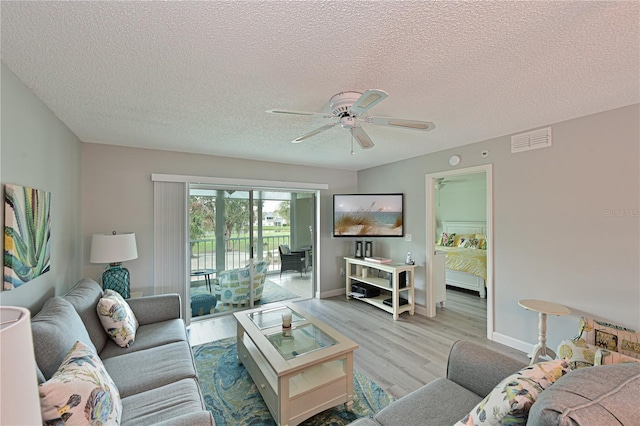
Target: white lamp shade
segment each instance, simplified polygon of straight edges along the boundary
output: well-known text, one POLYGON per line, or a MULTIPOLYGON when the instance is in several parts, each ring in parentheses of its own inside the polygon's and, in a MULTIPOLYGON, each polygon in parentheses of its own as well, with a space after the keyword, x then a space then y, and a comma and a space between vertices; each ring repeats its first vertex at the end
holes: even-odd
POLYGON ((42 425, 42 420, 36 372, 36 366, 30 320, 30 312, 24 308, 8 306, 1 306, 0 311, 0 344, 1 348, 0 365, 1 386, 0 395, 0 425, 42 425))
POLYGON ((93 234, 92 238, 90 258, 90 263, 116 263, 134 259, 138 257, 135 237, 135 233, 125 233, 121 234, 93 234))

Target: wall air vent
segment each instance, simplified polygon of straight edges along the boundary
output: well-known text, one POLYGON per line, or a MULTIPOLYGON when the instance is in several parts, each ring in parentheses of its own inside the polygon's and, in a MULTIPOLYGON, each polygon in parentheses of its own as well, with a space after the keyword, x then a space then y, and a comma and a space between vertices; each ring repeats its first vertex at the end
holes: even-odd
POLYGON ((527 151, 535 149, 543 148, 552 146, 552 140, 551 127, 541 129, 517 135, 511 136, 511 153, 515 153, 527 151))

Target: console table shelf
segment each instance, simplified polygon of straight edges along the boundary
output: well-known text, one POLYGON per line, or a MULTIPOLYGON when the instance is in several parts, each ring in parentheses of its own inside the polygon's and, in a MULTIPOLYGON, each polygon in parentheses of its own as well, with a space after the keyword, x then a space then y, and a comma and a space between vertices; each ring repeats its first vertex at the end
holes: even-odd
POLYGON ((413 316, 415 311, 414 282, 414 272, 415 266, 397 262, 385 263, 370 262, 359 258, 345 257, 346 265, 346 297, 351 299, 352 283, 363 283, 381 290, 380 296, 371 297, 355 297, 353 298, 372 305, 392 314, 396 321, 402 312, 408 312, 413 316), (383 300, 392 299, 392 306, 385 305, 383 300), (400 305, 400 297, 408 300, 406 304, 400 305), (368 268, 367 276, 363 276, 362 272, 363 268, 368 268), (406 275, 406 282, 400 283, 400 277, 406 275), (379 276, 381 272, 388 274, 388 278, 379 276))

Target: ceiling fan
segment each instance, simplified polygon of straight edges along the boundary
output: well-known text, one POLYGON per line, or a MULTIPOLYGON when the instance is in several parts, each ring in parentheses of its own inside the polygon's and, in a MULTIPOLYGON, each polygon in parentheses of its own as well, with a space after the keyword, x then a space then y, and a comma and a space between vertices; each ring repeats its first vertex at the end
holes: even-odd
POLYGON ((439 191, 445 187, 445 185, 452 183, 458 183, 467 181, 464 179, 453 179, 437 178, 433 180, 435 180, 434 187, 436 189, 439 191))
POLYGON ((432 123, 425 121, 379 117, 364 117, 365 113, 374 106, 386 98, 388 94, 381 90, 371 89, 362 93, 354 91, 341 92, 333 96, 330 100, 331 113, 320 113, 274 109, 265 111, 269 113, 309 116, 317 116, 334 120, 333 122, 318 128, 293 140, 292 143, 299 143, 313 136, 339 125, 344 128, 349 129, 352 135, 352 144, 354 137, 363 149, 369 149, 373 147, 374 143, 362 127, 361 123, 403 128, 424 131, 430 131, 436 126, 432 123))

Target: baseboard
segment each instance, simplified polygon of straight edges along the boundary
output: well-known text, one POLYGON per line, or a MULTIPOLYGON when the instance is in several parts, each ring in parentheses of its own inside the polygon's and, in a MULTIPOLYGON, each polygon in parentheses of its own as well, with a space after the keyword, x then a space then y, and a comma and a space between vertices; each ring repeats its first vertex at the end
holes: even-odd
POLYGON ((427 311, 426 307, 421 306, 416 304, 414 307, 414 310, 415 314, 421 315, 426 317, 427 315, 427 311))
POLYGON ((345 289, 343 286, 342 288, 321 292, 319 296, 320 299, 333 297, 336 296, 345 295, 345 289))
POLYGON ((535 345, 504 335, 500 333, 494 332, 492 337, 494 341, 529 354, 535 345))

